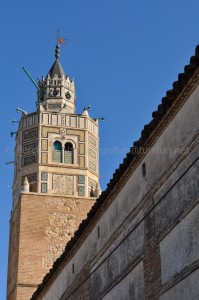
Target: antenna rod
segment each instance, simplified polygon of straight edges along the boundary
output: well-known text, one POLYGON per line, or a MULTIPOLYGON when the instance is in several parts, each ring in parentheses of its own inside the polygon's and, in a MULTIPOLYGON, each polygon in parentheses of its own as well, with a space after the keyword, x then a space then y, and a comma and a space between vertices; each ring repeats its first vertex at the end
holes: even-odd
POLYGON ((39 88, 37 84, 29 73, 25 67, 23 67, 23 69, 29 78, 35 86, 39 93, 43 94, 43 91, 39 88))
POLYGON ((9 164, 13 164, 15 162, 13 161, 11 161, 9 162, 4 163, 7 165, 9 164))

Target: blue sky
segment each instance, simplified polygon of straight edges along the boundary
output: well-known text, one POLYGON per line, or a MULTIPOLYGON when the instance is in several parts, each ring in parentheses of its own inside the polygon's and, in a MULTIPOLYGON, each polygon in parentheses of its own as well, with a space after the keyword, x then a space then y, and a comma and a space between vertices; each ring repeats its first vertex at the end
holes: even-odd
POLYGON ((77 113, 81 112, 84 106, 89 104, 93 107, 90 114, 93 118, 104 116, 106 121, 100 124, 100 164, 101 186, 104 190, 114 171, 122 161, 128 148, 139 138, 144 125, 150 121, 152 112, 156 109, 167 90, 171 88, 178 75, 189 62, 190 56, 194 54, 195 47, 199 42, 199 2, 195 0, 169 0, 165 1, 155 0, 150 1, 146 0, 61 0, 57 1, 47 0, 40 1, 36 0, 8 0, 2 2, 0 12, 1 44, 1 71, 0 75, 1 83, 1 153, 0 158, 1 172, 0 189, 1 193, 0 204, 0 223, 1 229, 0 254, 0 300, 5 300, 9 225, 12 196, 13 165, 5 165, 7 161, 12 161, 14 157, 14 138, 10 138, 10 130, 15 131, 18 127, 11 124, 11 120, 20 118, 15 111, 18 106, 29 112, 35 111, 36 91, 22 69, 24 65, 35 79, 47 74, 54 61, 54 52, 56 41, 57 29, 59 28, 61 37, 67 37, 67 46, 62 46, 60 61, 66 73, 71 77, 75 77, 77 96, 77 113))

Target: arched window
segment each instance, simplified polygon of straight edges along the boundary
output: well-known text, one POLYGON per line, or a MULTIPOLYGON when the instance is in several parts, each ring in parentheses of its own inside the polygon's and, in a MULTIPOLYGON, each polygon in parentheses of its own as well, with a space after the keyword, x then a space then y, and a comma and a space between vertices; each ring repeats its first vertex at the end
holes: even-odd
POLYGON ((53 144, 53 162, 61 163, 62 161, 62 145, 59 141, 55 141, 53 144))
POLYGON ((73 147, 72 143, 68 142, 65 144, 64 153, 64 163, 69 164, 73 164, 73 147))

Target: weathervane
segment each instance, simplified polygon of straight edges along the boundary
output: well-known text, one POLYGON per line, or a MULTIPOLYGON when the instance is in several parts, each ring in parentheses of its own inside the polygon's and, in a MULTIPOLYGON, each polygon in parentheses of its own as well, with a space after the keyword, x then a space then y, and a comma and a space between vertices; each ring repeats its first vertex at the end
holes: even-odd
POLYGON ((55 51, 55 58, 58 59, 60 55, 60 45, 67 45, 65 43, 66 39, 64 38, 59 37, 59 31, 58 29, 57 38, 57 43, 55 51))
POLYGON ((59 44, 63 45, 66 45, 66 38, 61 38, 59 35, 59 30, 58 28, 57 39, 57 45, 61 45, 59 44))

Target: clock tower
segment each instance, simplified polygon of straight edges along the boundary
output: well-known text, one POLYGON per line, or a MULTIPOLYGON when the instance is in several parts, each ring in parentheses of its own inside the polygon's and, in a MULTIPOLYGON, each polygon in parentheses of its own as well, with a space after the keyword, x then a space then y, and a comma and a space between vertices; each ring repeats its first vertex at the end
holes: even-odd
POLYGON ((33 293, 51 267, 53 263, 62 253, 67 243, 71 238, 100 194, 98 166, 98 121, 91 118, 85 108, 82 114, 77 114, 75 110, 76 103, 75 84, 64 71, 59 60, 59 44, 55 51, 55 61, 46 76, 37 81, 38 92, 37 97, 37 108, 35 112, 29 114, 23 112, 16 135, 14 176, 13 189, 13 205, 10 223, 9 262, 8 273, 7 300, 25 300, 30 299, 33 293))

